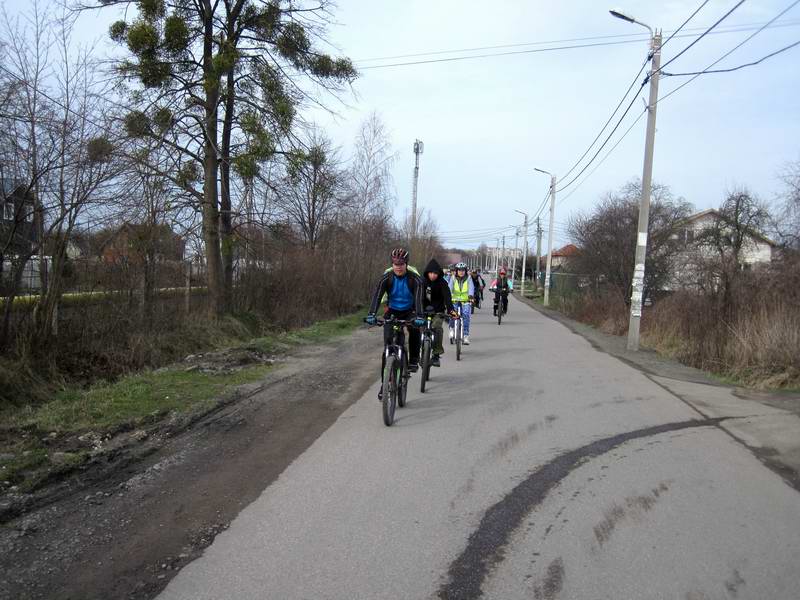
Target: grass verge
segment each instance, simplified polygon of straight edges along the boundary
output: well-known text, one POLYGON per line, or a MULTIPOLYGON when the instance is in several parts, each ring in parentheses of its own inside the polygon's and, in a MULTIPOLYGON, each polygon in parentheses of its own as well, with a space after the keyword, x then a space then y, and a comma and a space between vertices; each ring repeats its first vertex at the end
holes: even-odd
MULTIPOLYGON (((90 432, 96 437, 109 433, 146 427, 172 414, 202 413, 216 406, 219 400, 239 386, 261 380, 271 368, 268 364, 256 364, 217 373, 188 369, 184 363, 125 376, 112 383, 98 383, 87 388, 65 387, 55 392, 48 402, 6 407, 0 414, 0 490, 15 485, 21 492, 33 489, 43 478, 43 473, 70 469, 90 455, 86 448, 81 449, 77 441, 82 434, 90 432)), ((299 330, 272 333, 229 348, 233 351, 245 349, 272 355, 285 353, 303 344, 322 343, 353 331, 361 322, 364 311, 317 323, 299 330)))

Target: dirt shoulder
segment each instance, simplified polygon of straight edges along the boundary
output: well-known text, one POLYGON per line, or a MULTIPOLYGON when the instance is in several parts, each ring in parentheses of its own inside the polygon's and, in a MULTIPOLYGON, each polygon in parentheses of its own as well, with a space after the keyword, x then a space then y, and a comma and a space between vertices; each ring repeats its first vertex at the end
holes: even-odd
POLYGON ((0 599, 34 599, 153 598, 181 567, 197 557, 246 505, 251 502, 347 408, 364 393, 379 375, 375 363, 381 347, 380 335, 360 330, 329 344, 299 347, 260 381, 240 387, 235 396, 215 410, 171 434, 168 429, 133 449, 107 454, 103 464, 62 482, 58 497, 0 526, 0 599))

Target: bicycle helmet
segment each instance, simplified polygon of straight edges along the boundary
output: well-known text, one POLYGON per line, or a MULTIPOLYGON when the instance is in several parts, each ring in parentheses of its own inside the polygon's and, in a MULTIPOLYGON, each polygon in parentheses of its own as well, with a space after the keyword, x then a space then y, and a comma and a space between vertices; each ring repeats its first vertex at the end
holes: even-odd
POLYGON ((460 262, 455 265, 456 270, 466 270, 467 266, 464 262, 460 262))
POLYGON ((397 261, 401 261, 408 264, 409 257, 409 253, 405 248, 400 247, 392 250, 391 255, 391 259, 393 263, 397 261))

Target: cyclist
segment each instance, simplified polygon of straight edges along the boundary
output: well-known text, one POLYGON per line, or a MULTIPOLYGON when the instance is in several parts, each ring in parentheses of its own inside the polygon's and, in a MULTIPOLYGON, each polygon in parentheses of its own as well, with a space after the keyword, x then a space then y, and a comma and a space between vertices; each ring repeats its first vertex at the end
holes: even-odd
POLYGON ((483 288, 485 287, 485 283, 480 276, 480 271, 477 269, 472 269, 470 275, 473 283, 475 298, 475 308, 479 310, 483 297, 483 288))
MULTIPOLYGON (((444 277, 444 272, 440 265, 435 259, 431 259, 423 273, 424 290, 423 295, 424 305, 433 307, 434 312, 455 314, 454 308, 452 304, 450 288, 444 277)), ((444 353, 443 342, 443 318, 437 315, 433 320, 434 338, 431 361, 431 366, 440 367, 440 356, 444 353)))
MULTIPOLYGON (((414 372, 418 370, 421 337, 419 328, 426 323, 423 317, 422 300, 423 284, 421 278, 408 268, 409 252, 403 248, 398 248, 391 251, 392 268, 383 274, 374 291, 367 319, 368 324, 375 324, 377 311, 382 298, 386 295, 387 299, 387 306, 384 313, 385 317, 393 316, 399 319, 407 320, 414 317, 414 327, 408 326, 409 354, 409 371, 414 372)), ((384 327, 384 339, 385 345, 391 343, 393 332, 391 324, 386 323, 384 327)), ((385 352, 382 359, 381 377, 385 366, 385 352)))
POLYGON ((498 277, 491 282, 490 291, 495 292, 493 314, 497 316, 498 305, 502 299, 502 306, 503 314, 506 314, 508 309, 508 294, 513 288, 510 280, 508 280, 505 268, 501 267, 498 272, 498 277))
MULTIPOLYGON (((453 303, 458 302, 462 304, 462 314, 464 338, 463 342, 466 346, 470 344, 469 338, 470 326, 471 304, 474 299, 474 288, 472 280, 467 273, 466 263, 460 262, 455 265, 455 270, 450 280, 449 284, 453 303)), ((450 339, 453 340, 455 336, 455 321, 450 321, 450 339)))

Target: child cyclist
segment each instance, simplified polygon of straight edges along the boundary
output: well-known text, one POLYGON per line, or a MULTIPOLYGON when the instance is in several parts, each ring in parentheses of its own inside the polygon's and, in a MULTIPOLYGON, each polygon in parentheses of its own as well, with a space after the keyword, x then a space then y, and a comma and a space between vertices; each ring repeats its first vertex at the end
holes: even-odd
MULTIPOLYGON (((440 265, 435 259, 431 259, 423 273, 424 290, 423 295, 423 302, 426 307, 431 306, 436 313, 455 313, 452 303, 450 289, 440 265)), ((438 314, 433 318, 434 340, 431 362, 431 366, 440 367, 440 356, 444 353, 443 342, 443 317, 438 314)))
MULTIPOLYGON (((474 299, 475 292, 472 279, 467 272, 467 267, 465 263, 460 262, 455 265, 455 272, 450 280, 450 289, 453 303, 461 303, 462 307, 462 313, 464 338, 463 342, 466 346, 470 344, 469 338, 470 326, 471 304, 474 299)), ((453 340, 455 335, 455 321, 450 321, 450 339, 453 340)))

